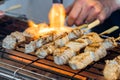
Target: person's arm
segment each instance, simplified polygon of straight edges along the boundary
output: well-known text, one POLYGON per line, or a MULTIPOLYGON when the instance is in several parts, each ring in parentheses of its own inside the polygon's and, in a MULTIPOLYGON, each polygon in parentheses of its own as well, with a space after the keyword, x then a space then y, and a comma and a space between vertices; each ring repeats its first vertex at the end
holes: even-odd
POLYGON ((118 9, 120 9, 120 0, 75 0, 73 4, 66 8, 67 16, 68 14, 68 18, 67 22, 69 26, 70 24, 70 26, 74 24, 79 25, 83 24, 84 23, 89 23, 97 19, 98 19, 102 22, 111 15, 111 13, 117 10, 118 9))

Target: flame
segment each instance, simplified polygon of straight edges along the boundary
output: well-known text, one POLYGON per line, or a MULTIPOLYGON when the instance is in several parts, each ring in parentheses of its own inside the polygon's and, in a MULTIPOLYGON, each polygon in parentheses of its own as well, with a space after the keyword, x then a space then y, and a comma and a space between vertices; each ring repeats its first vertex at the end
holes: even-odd
POLYGON ((37 39, 41 36, 44 36, 42 35, 47 34, 53 32, 58 33, 62 32, 66 32, 70 30, 71 30, 71 28, 65 27, 64 23, 65 25, 65 18, 66 14, 65 16, 65 10, 63 5, 61 4, 53 4, 52 8, 50 9, 49 16, 49 21, 50 25, 48 25, 45 23, 36 24, 32 21, 30 20, 28 21, 29 27, 29 28, 25 30, 26 32, 31 34, 34 35, 34 38, 37 39))
POLYGON ((63 27, 65 22, 65 10, 63 5, 61 4, 53 4, 53 5, 49 13, 49 17, 50 27, 59 28, 63 27))

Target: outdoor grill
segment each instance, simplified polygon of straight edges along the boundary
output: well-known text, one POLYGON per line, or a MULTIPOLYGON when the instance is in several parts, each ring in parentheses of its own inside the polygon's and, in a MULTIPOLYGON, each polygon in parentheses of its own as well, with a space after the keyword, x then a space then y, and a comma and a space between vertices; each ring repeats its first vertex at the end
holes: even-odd
POLYGON ((23 80, 58 80, 69 80, 73 79, 84 80, 104 80, 104 77, 102 72, 104 68, 105 62, 105 60, 110 59, 112 59, 120 54, 120 52, 119 47, 113 49, 108 51, 108 55, 104 58, 97 62, 95 62, 90 65, 84 69, 82 70, 73 70, 67 65, 63 65, 61 66, 57 65, 53 62, 53 58, 52 56, 48 56, 44 59, 40 59, 33 53, 26 54, 23 52, 24 47, 22 46, 19 47, 19 49, 12 50, 4 49, 2 47, 2 41, 4 37, 12 32, 17 31, 23 31, 28 27, 27 22, 18 19, 13 17, 8 16, 4 16, 1 20, 0 18, 0 77, 6 80, 8 79, 23 80))

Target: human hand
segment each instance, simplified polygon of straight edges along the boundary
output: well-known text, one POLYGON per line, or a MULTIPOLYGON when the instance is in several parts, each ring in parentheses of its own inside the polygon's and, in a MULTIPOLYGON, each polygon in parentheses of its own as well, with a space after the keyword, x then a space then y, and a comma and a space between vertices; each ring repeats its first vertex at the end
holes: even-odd
POLYGON ((2 11, 0 11, 0 17, 1 19, 4 15, 4 12, 2 11))
POLYGON ((117 4, 116 1, 118 0, 75 0, 73 4, 66 8, 66 12, 68 16, 68 20, 67 21, 68 25, 70 25, 70 26, 74 24, 79 25, 83 24, 84 23, 89 23, 97 19, 98 19, 102 22, 108 17, 112 14, 111 13, 118 9, 119 9, 120 5, 120 4, 117 4))

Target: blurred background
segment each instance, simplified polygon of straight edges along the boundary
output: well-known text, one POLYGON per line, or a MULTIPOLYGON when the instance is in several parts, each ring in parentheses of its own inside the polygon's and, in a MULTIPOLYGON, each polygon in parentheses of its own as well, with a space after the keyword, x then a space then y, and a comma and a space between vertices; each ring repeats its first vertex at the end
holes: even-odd
MULTIPOLYGON (((14 11, 9 11, 9 15, 7 12, 8 15, 17 16, 25 15, 28 19, 31 19, 37 23, 42 22, 48 22, 48 13, 52 5, 52 0, 4 0, 0 0, 1 4, 0 6, 0 10, 4 10, 3 11, 8 8, 14 5, 19 4, 23 6, 19 9, 13 10, 14 11), (4 1, 4 3, 2 2, 4 1)), ((63 0, 63 3, 65 7, 71 4, 74 0, 63 0)))

